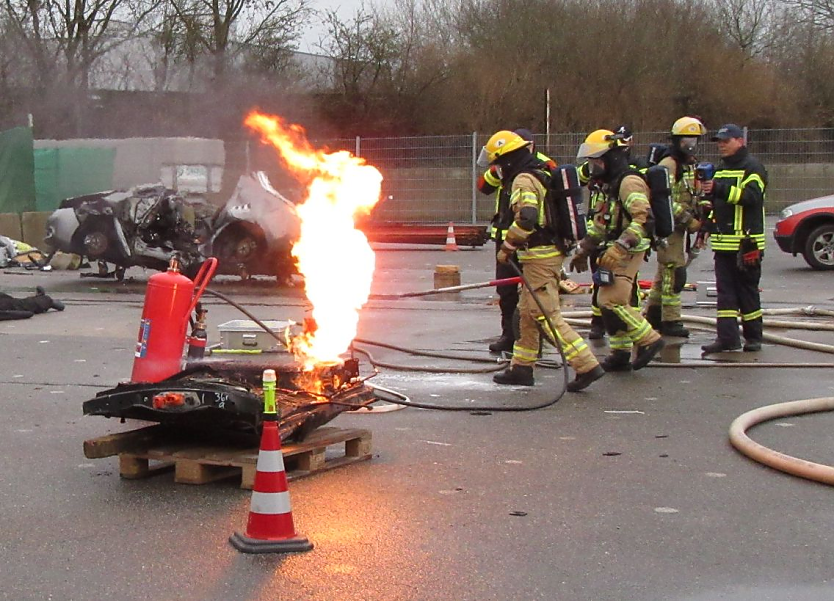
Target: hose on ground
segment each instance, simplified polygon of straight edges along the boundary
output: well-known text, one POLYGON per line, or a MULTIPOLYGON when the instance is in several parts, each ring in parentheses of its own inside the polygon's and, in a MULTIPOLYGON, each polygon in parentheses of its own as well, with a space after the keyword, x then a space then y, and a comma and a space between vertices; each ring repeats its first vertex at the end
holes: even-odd
POLYGON ((820 398, 794 401, 762 407, 743 414, 732 422, 729 432, 729 438, 732 445, 740 452, 753 460, 783 472, 803 478, 834 486, 834 466, 821 464, 794 457, 771 449, 754 441, 746 435, 746 431, 756 425, 773 419, 834 410, 834 397, 820 398))

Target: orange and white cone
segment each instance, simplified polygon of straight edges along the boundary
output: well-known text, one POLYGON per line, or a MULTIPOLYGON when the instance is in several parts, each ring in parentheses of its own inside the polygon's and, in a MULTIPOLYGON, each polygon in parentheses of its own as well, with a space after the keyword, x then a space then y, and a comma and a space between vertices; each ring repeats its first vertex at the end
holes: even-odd
POLYGON ((449 251, 457 251, 460 249, 456 243, 455 235, 453 225, 450 221, 448 226, 446 242, 444 250, 449 251))
POLYGON ((299 536, 295 531, 277 421, 269 419, 265 416, 257 464, 246 533, 242 535, 236 531, 228 540, 238 551, 246 553, 272 553, 305 552, 311 550, 313 546, 306 537, 299 536))

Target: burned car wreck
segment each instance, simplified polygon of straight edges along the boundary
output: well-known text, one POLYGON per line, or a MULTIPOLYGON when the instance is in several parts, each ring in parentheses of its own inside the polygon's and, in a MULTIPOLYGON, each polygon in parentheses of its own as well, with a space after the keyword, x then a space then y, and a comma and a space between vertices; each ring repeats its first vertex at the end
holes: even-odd
POLYGON ((77 254, 99 263, 99 275, 122 279, 127 268, 135 266, 164 271, 173 255, 178 254, 184 273, 194 275, 207 257, 214 256, 219 260, 218 272, 246 278, 253 275, 269 275, 284 280, 296 271, 290 252, 293 241, 298 238, 299 223, 294 204, 272 188, 263 173, 241 176, 231 198, 219 209, 200 197, 186 196, 161 185, 138 186, 124 191, 108 191, 66 199, 47 220, 45 242, 51 250, 77 254), (108 268, 108 263, 116 267, 111 273, 108 268))

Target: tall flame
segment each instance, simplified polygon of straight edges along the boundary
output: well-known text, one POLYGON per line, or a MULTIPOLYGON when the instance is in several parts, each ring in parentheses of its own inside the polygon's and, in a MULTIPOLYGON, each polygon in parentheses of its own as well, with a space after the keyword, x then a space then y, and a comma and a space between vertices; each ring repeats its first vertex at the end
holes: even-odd
POLYGON ((356 334, 360 310, 368 298, 376 259, 364 234, 355 228, 355 218, 368 213, 380 199, 382 176, 378 170, 346 151, 328 153, 312 148, 301 126, 287 123, 280 117, 253 112, 246 117, 245 125, 260 133, 264 141, 273 145, 286 165, 307 187, 305 201, 296 208, 301 221, 300 238, 291 251, 297 260, 300 273, 304 276, 306 296, 313 306, 312 315, 315 325, 293 339, 291 346, 296 356, 308 370, 319 363, 340 362, 339 356, 346 351, 356 334))

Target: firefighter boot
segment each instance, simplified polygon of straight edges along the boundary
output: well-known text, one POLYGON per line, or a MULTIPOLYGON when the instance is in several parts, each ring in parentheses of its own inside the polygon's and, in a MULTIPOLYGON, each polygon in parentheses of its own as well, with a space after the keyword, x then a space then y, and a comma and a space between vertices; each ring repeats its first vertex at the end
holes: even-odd
POLYGON ((645 316, 647 320, 654 330, 660 331, 662 326, 662 309, 661 305, 657 304, 658 305, 652 304, 653 305, 648 305, 645 316))
POLYGON ((605 371, 599 364, 591 370, 581 374, 577 373, 575 379, 567 384, 567 392, 576 392, 582 390, 598 379, 605 375, 605 371))
POLYGON ((615 372, 630 371, 632 370, 631 355, 629 351, 621 350, 614 350, 604 359, 601 366, 605 372, 615 372))
POLYGON ((728 343, 719 339, 714 342, 701 347, 703 355, 728 351, 733 351, 738 350, 741 346, 740 342, 728 343))
POLYGON ((657 341, 645 346, 637 346, 637 353, 633 365, 633 369, 636 371, 646 366, 651 360, 665 345, 664 339, 658 339, 657 341))
POLYGON ((513 338, 508 336, 503 335, 495 342, 490 344, 488 348, 491 353, 495 353, 499 354, 505 352, 512 352, 513 348, 514 342, 513 338))
POLYGON ((44 296, 49 298, 51 304, 49 308, 51 308, 57 311, 64 311, 65 307, 64 303, 48 296, 47 296, 44 288, 40 286, 36 286, 36 296, 44 296))
POLYGON ((689 330, 685 328, 682 321, 678 320, 676 321, 665 321, 661 322, 660 333, 667 336, 676 337, 688 338, 690 334, 689 330))
POLYGON ((513 365, 500 373, 494 375, 493 379, 494 383, 512 385, 534 386, 533 366, 513 365))

